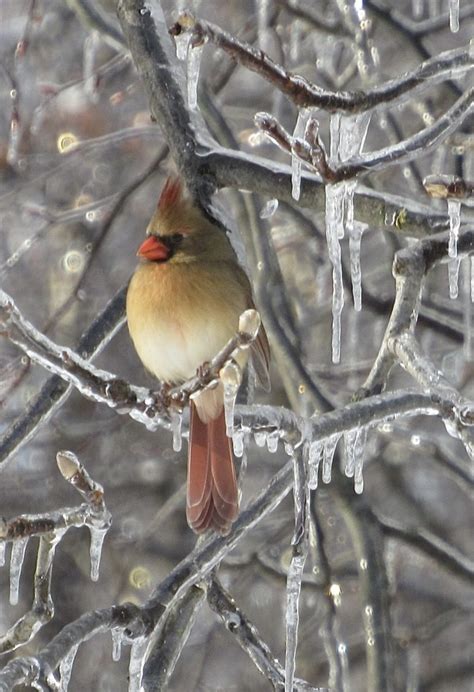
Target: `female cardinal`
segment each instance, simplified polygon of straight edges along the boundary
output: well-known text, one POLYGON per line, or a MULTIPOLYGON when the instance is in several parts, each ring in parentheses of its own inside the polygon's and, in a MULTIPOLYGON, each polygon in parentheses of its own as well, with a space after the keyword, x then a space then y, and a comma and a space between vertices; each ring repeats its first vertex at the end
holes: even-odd
MULTIPOLYGON (((240 313, 253 306, 251 289, 247 276, 238 264, 235 254, 224 232, 207 218, 204 214, 185 194, 180 180, 169 178, 162 191, 156 211, 147 227, 147 237, 136 254, 143 260, 132 277, 127 296, 127 315, 129 331, 138 355, 147 369, 159 379, 177 385, 193 376, 201 365, 212 359, 237 331, 240 313)), ((211 527, 221 534, 227 534, 238 513, 238 494, 230 441, 227 436, 223 406, 223 387, 221 383, 213 389, 205 389, 191 402, 187 492, 187 520, 193 531, 200 533, 211 527)), ((268 388, 269 346, 265 332, 262 326, 250 349, 254 366, 262 384, 268 388)))

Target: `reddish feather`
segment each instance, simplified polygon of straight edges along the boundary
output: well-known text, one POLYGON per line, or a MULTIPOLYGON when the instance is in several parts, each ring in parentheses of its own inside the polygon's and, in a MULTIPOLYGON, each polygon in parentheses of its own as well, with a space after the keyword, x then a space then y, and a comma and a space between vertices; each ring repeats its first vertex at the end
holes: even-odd
POLYGON ((161 211, 165 211, 181 201, 183 194, 183 189, 182 184, 179 178, 169 177, 166 181, 160 196, 158 204, 158 209, 161 211))
POLYGON ((230 441, 226 435, 225 418, 223 410, 218 418, 206 424, 200 420, 195 405, 191 402, 190 435, 188 465, 187 513, 188 522, 195 532, 200 533, 210 528, 222 534, 228 533, 238 514, 238 493, 230 441))

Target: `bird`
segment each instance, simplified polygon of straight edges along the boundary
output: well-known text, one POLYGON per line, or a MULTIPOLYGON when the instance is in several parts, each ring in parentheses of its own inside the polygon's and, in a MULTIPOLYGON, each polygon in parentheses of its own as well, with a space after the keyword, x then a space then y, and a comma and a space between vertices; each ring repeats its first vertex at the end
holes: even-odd
MULTIPOLYGON (((195 375, 203 365, 209 362, 238 331, 239 317, 245 310, 254 308, 251 285, 224 230, 193 201, 179 176, 170 176, 161 191, 156 209, 146 229, 146 238, 138 248, 139 264, 130 281, 126 303, 128 330, 139 358, 149 372, 164 383, 178 385, 195 375)), ((239 505, 237 484, 231 444, 226 432, 223 383, 219 382, 216 387, 203 389, 190 402, 186 514, 189 526, 199 535, 210 528, 222 535, 228 534, 238 515, 239 505)), ((264 389, 269 389, 270 346, 262 324, 257 336, 248 350, 257 376, 264 389)), ((248 352, 240 351, 236 358, 239 366, 244 368, 248 352)))

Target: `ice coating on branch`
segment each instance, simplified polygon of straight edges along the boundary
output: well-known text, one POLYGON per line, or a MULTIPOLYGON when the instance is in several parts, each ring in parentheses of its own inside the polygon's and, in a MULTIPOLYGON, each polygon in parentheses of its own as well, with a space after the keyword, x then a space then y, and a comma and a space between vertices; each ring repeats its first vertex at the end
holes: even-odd
MULTIPOLYGON (((292 196, 297 202, 300 197, 302 165, 301 161, 293 152, 291 156, 292 180, 292 196)), ((293 133, 293 138, 301 138, 304 136, 306 124, 310 114, 310 109, 299 109, 293 133)))
POLYGON ((103 543, 108 529, 97 528, 93 526, 89 526, 90 534, 90 554, 91 580, 96 582, 99 578, 99 570, 103 543))
POLYGON ((72 647, 70 651, 63 657, 59 666, 59 678, 60 676, 59 692, 67 692, 74 662, 77 651, 80 645, 77 645, 72 647))
POLYGON ((449 290, 449 294, 451 299, 456 299, 458 296, 458 289, 459 271, 461 259, 457 257, 448 262, 448 270, 449 290))
POLYGON ((223 384, 224 390, 224 408, 226 427, 226 433, 228 437, 232 437, 234 428, 234 417, 235 403, 241 380, 241 370, 237 363, 233 361, 228 361, 220 371, 220 378, 223 384))
POLYGON ((304 567, 306 560, 306 552, 300 553, 295 550, 289 566, 287 581, 286 633, 285 681, 285 692, 293 692, 293 685, 295 670, 298 635, 299 619, 299 600, 301 589, 301 585, 304 567))
POLYGON ((189 107, 193 110, 197 108, 197 98, 199 74, 203 49, 203 45, 193 47, 189 44, 187 55, 187 83, 188 103, 189 107))
POLYGON ((456 33, 459 31, 459 0, 449 0, 449 10, 450 28, 451 32, 456 33))
POLYGON ((5 565, 6 555, 6 542, 4 541, 0 541, 0 567, 2 567, 5 565))
POLYGON ((323 448, 323 455, 322 478, 323 483, 329 483, 331 480, 332 465, 337 444, 341 436, 341 433, 335 433, 329 437, 324 441, 323 448))
POLYGON ((460 215, 461 207, 461 203, 459 199, 448 198, 447 202, 448 204, 448 211, 450 226, 448 253, 449 257, 453 258, 457 258, 457 246, 461 219, 460 215))
POLYGON ((170 415, 171 427, 172 432, 173 436, 173 451, 177 452, 181 451, 182 445, 182 416, 180 412, 172 410, 170 415))
POLYGON ((28 542, 28 538, 22 538, 15 540, 12 544, 10 562, 10 605, 17 605, 19 596, 19 585, 22 567, 23 565, 25 553, 28 542))
POLYGON ((272 217, 277 210, 279 203, 278 199, 271 199, 265 203, 260 212, 259 217, 262 219, 266 219, 272 217))
POLYGON ((244 431, 240 429, 238 430, 234 430, 232 437, 233 445, 234 455, 238 458, 242 457, 244 452, 244 431))
POLYGON ((124 639, 124 634, 122 629, 118 628, 114 628, 111 630, 112 644, 112 658, 114 662, 119 661, 121 657, 122 643, 124 639))
POLYGON ((130 653, 129 672, 129 685, 128 692, 142 692, 142 678, 145 655, 148 644, 148 640, 142 637, 133 640, 130 653))
POLYGON ((318 486, 318 479, 319 469, 323 448, 323 443, 319 441, 314 441, 309 446, 308 455, 309 477, 308 485, 310 489, 315 490, 318 486))

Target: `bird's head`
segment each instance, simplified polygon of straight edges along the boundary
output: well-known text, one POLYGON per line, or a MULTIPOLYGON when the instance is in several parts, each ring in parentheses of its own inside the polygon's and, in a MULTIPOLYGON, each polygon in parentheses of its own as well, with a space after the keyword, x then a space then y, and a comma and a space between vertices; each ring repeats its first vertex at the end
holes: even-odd
POLYGON ((169 177, 166 182, 160 196, 156 210, 148 225, 146 232, 148 238, 139 246, 137 256, 148 261, 161 263, 168 262, 173 264, 194 262, 200 260, 213 261, 228 259, 232 250, 224 232, 216 225, 210 222, 199 208, 195 206, 186 194, 180 179, 169 177))

